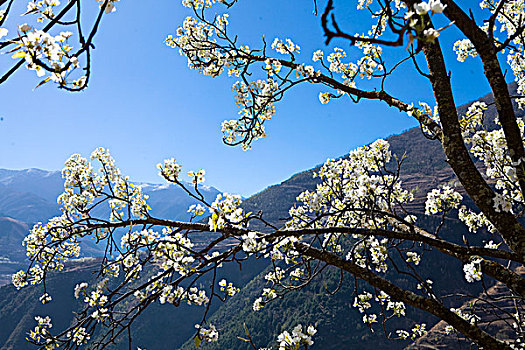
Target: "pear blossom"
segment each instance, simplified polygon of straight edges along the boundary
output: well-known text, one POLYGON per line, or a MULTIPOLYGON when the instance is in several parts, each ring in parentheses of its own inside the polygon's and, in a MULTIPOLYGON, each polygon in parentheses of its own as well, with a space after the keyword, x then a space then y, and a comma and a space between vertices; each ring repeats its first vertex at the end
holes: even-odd
POLYGON ((428 13, 431 9, 430 5, 426 2, 422 2, 415 4, 414 7, 415 12, 419 15, 424 15, 428 13))
POLYGON ((448 5, 444 5, 439 1, 441 0, 429 0, 429 6, 432 12, 435 13, 442 13, 447 6, 448 5))
POLYGON ((463 269, 467 282, 472 282, 481 280, 482 275, 480 263, 483 260, 479 258, 472 258, 471 261, 463 266, 463 269))

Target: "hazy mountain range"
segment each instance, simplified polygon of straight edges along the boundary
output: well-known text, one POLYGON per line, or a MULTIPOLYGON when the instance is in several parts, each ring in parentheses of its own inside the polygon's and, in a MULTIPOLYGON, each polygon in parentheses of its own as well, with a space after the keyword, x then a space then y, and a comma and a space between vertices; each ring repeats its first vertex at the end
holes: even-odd
MULTIPOLYGON (((0 169, 0 216, 5 216, 30 223, 46 220, 60 214, 57 198, 63 191, 63 180, 60 171, 48 171, 37 169, 14 170, 0 169)), ((136 183, 143 188, 144 193, 150 196, 149 202, 152 208, 152 215, 163 218, 184 219, 188 217, 187 210, 190 205, 196 202, 177 186, 164 184, 136 183)), ((207 200, 214 199, 219 191, 211 186, 201 186, 200 190, 207 200)))
MULTIPOLYGON (((0 238, 3 242, 0 246, 0 285, 10 282, 10 275, 26 265, 25 258, 25 250, 21 243, 34 223, 44 222, 50 218, 61 214, 57 202, 57 198, 63 191, 63 180, 60 171, 48 171, 37 169, 14 170, 0 169, 0 238)), ((149 203, 152 208, 152 215, 162 218, 170 218, 178 220, 184 220, 189 218, 187 211, 188 207, 196 202, 177 186, 166 184, 158 184, 140 183, 144 193, 150 196, 149 203)), ((87 239, 82 245, 82 256, 96 256, 102 253, 102 249, 87 239)), ((219 191, 213 187, 201 185, 200 190, 207 200, 214 200, 219 191)), ((109 213, 109 208, 104 209, 109 213)))

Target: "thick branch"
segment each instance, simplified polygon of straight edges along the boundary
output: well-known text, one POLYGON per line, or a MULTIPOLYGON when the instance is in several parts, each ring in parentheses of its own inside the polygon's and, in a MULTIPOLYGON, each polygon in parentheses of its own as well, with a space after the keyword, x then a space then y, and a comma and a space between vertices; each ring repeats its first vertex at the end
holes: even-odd
POLYGON ((436 300, 424 297, 403 289, 365 268, 361 267, 350 261, 341 258, 331 253, 314 248, 302 243, 295 243, 295 249, 305 255, 342 269, 365 281, 374 287, 384 291, 393 298, 402 301, 407 304, 432 314, 440 318, 485 349, 495 350, 510 349, 508 345, 496 339, 478 327, 468 322, 451 311, 436 300))
MULTIPOLYGON (((210 231, 209 225, 200 223, 183 222, 179 221, 160 219, 150 217, 145 219, 130 220, 126 220, 117 222, 101 222, 94 224, 90 223, 84 224, 86 226, 86 230, 93 230, 107 228, 117 228, 138 226, 145 225, 153 225, 177 228, 184 230, 190 230, 199 231, 203 232, 210 231)), ((221 230, 227 234, 231 231, 227 228, 221 230)), ((95 222, 96 219, 90 218, 90 222, 95 222)), ((239 229, 235 229, 235 233, 239 231, 239 229)), ((78 224, 82 224, 81 222, 77 222, 78 224)), ((247 230, 244 231, 248 232, 247 230)))
POLYGON ((439 112, 443 133, 442 145, 448 162, 461 182, 468 194, 479 208, 495 226, 511 249, 522 256, 525 256, 525 230, 511 213, 495 211, 493 200, 495 193, 486 182, 473 162, 463 140, 449 77, 438 40, 434 42, 426 44, 423 49, 431 75, 431 82, 439 112))
POLYGON ((514 292, 519 295, 523 298, 525 298, 525 279, 518 274, 493 261, 487 260, 483 260, 481 263, 481 270, 488 275, 499 281, 503 282, 506 286, 514 292))
POLYGON ((313 234, 320 235, 333 233, 354 234, 365 236, 377 236, 389 238, 423 243, 440 250, 444 250, 448 254, 455 257, 459 255, 466 257, 477 256, 486 256, 519 262, 523 262, 519 255, 512 252, 504 251, 472 246, 463 246, 446 241, 420 229, 415 228, 417 232, 405 232, 382 229, 372 229, 344 227, 335 227, 331 228, 320 228, 278 231, 269 235, 267 239, 272 237, 312 235, 313 234))
MULTIPOLYGON (((439 250, 443 253, 458 259, 464 263, 468 263, 473 256, 483 256, 508 260, 523 262, 520 256, 511 252, 471 246, 465 247, 438 238, 416 227, 414 232, 404 232, 382 229, 373 229, 342 227, 334 227, 332 228, 319 228, 277 231, 268 235, 257 231, 257 237, 263 237, 267 241, 271 242, 281 237, 315 235, 320 235, 332 233, 355 234, 366 236, 378 236, 424 243, 439 250)), ((91 224, 87 226, 87 230, 95 230, 101 228, 115 228, 148 225, 156 225, 177 228, 183 230, 190 230, 203 232, 210 231, 209 225, 200 223, 191 223, 176 221, 151 218, 139 220, 132 220, 115 223, 105 223, 91 224)), ((496 262, 488 260, 482 260, 482 270, 488 275, 505 284, 516 293, 525 297, 525 280, 520 276, 496 262)), ((224 235, 239 236, 247 234, 249 230, 236 227, 226 227, 218 231, 224 235)))
MULTIPOLYGON (((292 230, 280 230, 268 235, 257 231, 257 237, 263 237, 267 240, 272 240, 281 237, 312 235, 320 235, 332 233, 355 234, 366 236, 378 236, 395 239, 425 243, 434 248, 447 250, 449 252, 469 257, 476 255, 515 261, 518 262, 523 262, 520 256, 512 252, 505 251, 472 246, 463 246, 446 241, 428 233, 423 230, 416 228, 417 232, 405 232, 382 229, 374 229, 343 227, 334 227, 330 228, 311 228, 292 230)), ((90 224, 86 226, 87 230, 94 230, 104 228, 118 228, 145 225, 155 225, 202 232, 209 232, 211 228, 207 224, 176 221, 152 218, 122 221, 115 223, 104 223, 90 224)), ((226 227, 217 231, 226 235, 239 236, 244 235, 251 231, 247 229, 235 227, 226 227)))
MULTIPOLYGON (((455 22, 456 25, 473 44, 483 64, 485 75, 491 87, 494 97, 499 119, 502 126, 509 151, 509 156, 516 165, 516 169, 522 194, 525 194, 525 172, 523 167, 519 165, 520 160, 525 160, 525 151, 520 130, 517 124, 516 117, 505 78, 497 57, 498 50, 495 45, 494 41, 480 28, 476 24, 453 0, 442 0, 447 6, 444 13, 450 20, 455 22)), ((516 243, 520 248, 521 253, 525 252, 525 236, 521 236, 516 243)))
MULTIPOLYGON (((514 253, 500 250, 495 250, 479 247, 464 247, 438 238, 420 229, 416 228, 416 232, 412 233, 378 229, 335 227, 336 228, 306 229, 291 231, 278 231, 268 236, 272 237, 283 233, 287 235, 299 236, 311 234, 346 233, 347 234, 357 234, 365 236, 377 236, 423 243, 435 248, 441 252, 459 260, 464 264, 469 263, 472 256, 485 256, 523 262, 520 256, 514 253)), ((483 259, 481 263, 482 271, 489 276, 503 283, 511 290, 525 298, 525 280, 523 277, 502 265, 494 261, 483 259)))

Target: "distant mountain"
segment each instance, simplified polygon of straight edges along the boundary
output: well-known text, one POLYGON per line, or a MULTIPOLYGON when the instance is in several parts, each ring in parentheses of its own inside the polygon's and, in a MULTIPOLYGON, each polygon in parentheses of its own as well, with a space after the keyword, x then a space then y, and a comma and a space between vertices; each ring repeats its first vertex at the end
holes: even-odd
POLYGON ((0 169, 0 183, 14 191, 25 193, 30 193, 36 195, 45 200, 51 203, 56 203, 56 199, 63 190, 63 180, 60 171, 49 171, 32 168, 30 169, 18 170, 0 169))
POLYGON ((11 275, 26 265, 25 260, 25 250, 21 243, 28 232, 29 226, 23 222, 10 218, 4 217, 0 217, 0 238, 2 243, 0 245, 0 285, 6 284, 11 282, 11 275))
MULTIPOLYGON (((60 214, 57 198, 63 191, 63 180, 60 171, 48 171, 37 169, 14 170, 0 169, 0 216, 8 216, 26 222, 33 223, 46 220, 60 214)), ((162 184, 140 183, 144 193, 150 196, 149 202, 152 209, 152 215, 164 218, 185 219, 189 217, 187 210, 190 205, 196 203, 183 190, 174 185, 162 184)), ((219 191, 215 188, 210 186, 200 186, 199 189, 207 200, 214 200, 219 191)))

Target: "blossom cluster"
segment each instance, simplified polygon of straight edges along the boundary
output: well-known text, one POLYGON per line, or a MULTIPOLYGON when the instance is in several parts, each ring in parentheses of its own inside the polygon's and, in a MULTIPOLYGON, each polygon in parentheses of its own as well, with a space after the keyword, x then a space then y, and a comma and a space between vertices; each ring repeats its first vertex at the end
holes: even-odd
POLYGON ((439 1, 441 0, 429 0, 429 2, 425 2, 425 1, 418 3, 417 2, 414 6, 414 11, 419 15, 425 15, 429 13, 429 12, 436 13, 442 13, 446 7, 446 5, 444 5, 439 1))
POLYGON ((245 217, 242 208, 238 208, 242 202, 241 197, 242 196, 225 193, 223 194, 218 194, 215 201, 211 205, 210 211, 212 215, 209 220, 209 224, 211 229, 215 230, 224 228, 228 224, 237 225, 241 224, 245 217))
MULTIPOLYGON (((290 209, 291 220, 287 224, 287 229, 334 227, 378 228, 387 228, 394 224, 401 226, 392 216, 384 217, 375 213, 395 213, 395 208, 401 204, 410 202, 414 197, 410 192, 402 188, 400 180, 385 168, 392 158, 387 141, 379 140, 370 145, 358 148, 341 160, 328 160, 315 175, 321 179, 315 191, 305 191, 298 196, 297 201, 303 205, 297 205, 290 209)), ((344 254, 345 249, 349 249, 345 257, 363 267, 372 269, 384 274, 388 269, 388 239, 371 236, 352 235, 355 243, 337 232, 323 235, 322 247, 337 254, 344 254)), ((278 288, 301 278, 303 271, 299 268, 285 270, 277 266, 274 270, 266 275, 266 279, 272 283, 272 287, 263 290, 263 295, 255 301, 253 307, 256 311, 277 296, 278 288)), ((283 260, 287 264, 295 265, 299 255, 293 246, 296 242, 301 241, 304 237, 294 235, 273 240, 269 255, 275 260, 283 260)), ((363 314, 363 321, 368 324, 377 323, 377 315, 365 312, 372 306, 372 294, 364 292, 356 297, 353 305, 363 314)), ((384 310, 391 311, 393 316, 402 316, 405 312, 404 304, 392 300, 384 293, 374 299, 383 305, 384 310)), ((421 258, 418 253, 411 251, 407 253, 407 263, 419 264, 421 258)), ((409 217, 410 223, 415 220, 409 217)), ((404 228, 407 221, 403 220, 404 228)))
MULTIPOLYGON (((496 181, 495 187, 498 191, 493 199, 493 206, 496 211, 501 212, 514 212, 514 206, 519 205, 524 202, 523 196, 518 186, 517 167, 523 167, 523 163, 521 160, 517 162, 513 162, 510 155, 504 133, 497 118, 494 121, 499 128, 489 131, 481 127, 482 123, 482 116, 486 106, 482 103, 474 103, 469 107, 466 117, 462 119, 462 124, 466 142, 471 146, 470 151, 473 155, 484 163, 486 176, 496 181)), ((517 118, 518 127, 522 136, 525 129, 524 121, 520 118, 517 118)))
POLYGON ((424 335, 428 332, 426 329, 426 324, 422 323, 423 324, 415 324, 413 328, 412 327, 411 332, 409 332, 405 330, 397 330, 396 333, 400 339, 411 339, 413 340, 418 338, 424 335))
POLYGON ((486 103, 481 101, 476 101, 469 106, 465 115, 460 120, 460 126, 464 137, 468 137, 471 136, 477 132, 483 124, 483 120, 484 114, 487 109, 486 103))
POLYGON ((176 160, 173 158, 172 158, 164 160, 163 163, 161 163, 157 164, 157 168, 159 169, 159 176, 160 176, 166 179, 166 180, 170 182, 174 182, 177 180, 179 175, 181 171, 181 165, 177 164, 176 160))
POLYGON ((452 187, 445 185, 438 189, 433 189, 427 194, 427 198, 425 204, 425 214, 428 215, 439 214, 437 213, 445 212, 453 208, 458 208, 459 205, 463 198, 462 195, 455 191, 452 187))
MULTIPOLYGON (((14 37, 3 42, 3 47, 10 47, 4 54, 11 53, 13 59, 22 59, 27 69, 35 71, 37 77, 42 78, 37 87, 49 82, 54 82, 61 88, 78 91, 87 87, 90 66, 88 53, 85 62, 81 58, 90 48, 92 35, 84 37, 85 28, 82 28, 78 11, 76 18, 71 16, 68 20, 64 21, 63 16, 72 11, 67 1, 53 0, 36 0, 27 2, 26 12, 21 15, 28 19, 28 23, 11 24, 11 27, 16 28, 14 37), (76 36, 81 47, 77 50, 73 50, 72 40, 76 36), (80 68, 84 68, 84 72, 80 74, 72 74, 76 69, 78 73, 80 68), (76 33, 69 31, 72 27, 78 29, 76 33), (68 29, 61 31, 56 29, 60 26, 68 29), (89 42, 85 43, 88 37, 89 42)), ((120 0, 98 0, 101 9, 108 13, 116 11, 114 3, 120 0)), ((11 5, 0 11, 0 25, 11 16, 11 5)), ((9 32, 7 28, 0 28, 0 39, 7 36, 9 32)), ((93 34, 98 30, 98 23, 90 30, 93 34)))
POLYGON ((442 13, 445 9, 446 5, 441 4, 440 0, 429 0, 429 2, 422 1, 413 5, 413 9, 405 13, 405 18, 407 21, 410 28, 414 30, 417 38, 421 40, 433 42, 440 34, 438 30, 434 29, 426 19, 425 16, 438 13, 442 13))
POLYGON ((370 292, 364 291, 356 296, 354 300, 353 307, 357 308, 360 313, 364 314, 363 318, 363 322, 370 325, 371 324, 377 322, 377 314, 369 312, 368 309, 372 308, 372 302, 374 301, 381 306, 381 309, 388 311, 392 313, 390 317, 396 316, 397 317, 405 316, 405 305, 403 302, 393 301, 388 294, 381 290, 374 298, 370 292))
POLYGON ((314 225, 318 227, 333 227, 344 226, 363 227, 376 226, 381 222, 386 223, 386 219, 372 222, 369 216, 361 214, 371 210, 389 210, 397 203, 406 203, 413 199, 412 194, 401 187, 401 183, 388 173, 383 174, 385 165, 391 160, 388 141, 378 140, 368 146, 364 146, 350 152, 348 157, 337 160, 328 160, 320 169, 316 176, 320 178, 321 182, 314 191, 304 191, 296 199, 304 204, 290 209, 291 220, 288 224, 289 228, 304 227, 310 225, 312 215, 324 214, 324 219, 315 221, 314 225), (325 215, 331 213, 339 213, 339 215, 325 215), (345 208, 353 208, 353 210, 345 210, 345 208))
POLYGON ((46 344, 46 349, 53 349, 57 347, 56 343, 52 341, 52 337, 50 337, 50 328, 52 328, 52 324, 50 316, 40 317, 42 316, 36 316, 35 319, 38 322, 34 329, 29 332, 29 339, 38 343, 42 341, 46 344))
POLYGON ((272 48, 277 52, 281 54, 286 54, 293 55, 294 52, 299 53, 301 48, 290 39, 289 38, 284 41, 278 38, 275 38, 273 43, 272 44, 272 48))
POLYGON ((60 5, 60 0, 42 0, 40 1, 29 1, 27 6, 27 10, 26 14, 32 13, 36 13, 40 16, 38 20, 41 23, 45 18, 49 19, 53 19, 55 16, 54 9, 60 5))
POLYGON ((464 265, 463 268, 464 273, 466 281, 469 282, 480 281, 482 276, 481 267, 480 262, 481 264, 482 259, 478 257, 473 257, 470 261, 470 262, 464 265))
POLYGON ((232 282, 228 282, 224 279, 223 279, 219 282, 220 290, 224 292, 225 292, 225 294, 229 296, 233 296, 238 293, 240 289, 234 286, 232 282))
POLYGON ((303 331, 303 325, 299 324, 293 328, 291 332, 285 331, 278 335, 279 350, 296 350, 302 347, 306 348, 314 343, 312 338, 316 333, 317 331, 314 326, 310 325, 308 327, 304 327, 303 331))
MULTIPOLYGON (((71 54, 72 47, 68 43, 68 39, 74 34, 71 32, 61 32, 59 35, 53 36, 48 33, 25 24, 18 27, 21 37, 16 41, 18 47, 12 57, 15 59, 24 58, 27 64, 27 68, 35 71, 38 77, 44 77, 49 70, 49 75, 47 79, 64 86, 68 84, 67 78, 67 74, 76 68, 80 67, 77 57, 71 54)), ((72 82, 73 86, 83 88, 86 81, 86 77, 82 77, 72 82)))
MULTIPOLYGON (((266 136, 264 125, 275 113, 274 103, 280 99, 284 91, 303 79, 309 82, 319 82, 318 78, 322 75, 320 71, 316 71, 313 66, 294 62, 300 51, 300 46, 289 39, 274 38, 271 47, 278 53, 288 57, 289 61, 268 57, 265 50, 251 49, 246 45, 239 45, 227 35, 228 15, 215 14, 212 19, 207 19, 204 9, 211 7, 215 1, 203 1, 183 1, 184 6, 192 8, 195 16, 187 17, 174 35, 169 35, 165 41, 168 46, 179 49, 180 54, 187 57, 189 67, 209 76, 218 76, 227 70, 229 76, 239 77, 242 73, 243 79, 236 82, 233 86, 236 102, 240 109, 240 118, 223 121, 221 128, 225 141, 229 144, 242 144, 244 149, 249 149, 251 142, 266 136), (248 68, 260 63, 262 70, 267 74, 267 79, 251 79, 252 71, 248 68), (282 72, 283 64, 288 68, 288 74, 282 72), (296 81, 294 82, 290 73, 294 73, 296 81)), ((356 62, 343 63, 341 59, 347 55, 339 47, 326 57, 329 67, 324 63, 322 51, 315 51, 313 62, 321 61, 321 65, 328 70, 328 75, 340 74, 344 85, 355 86, 354 80, 357 76, 370 79, 384 69, 381 57, 383 49, 379 46, 360 42, 356 45, 362 50, 363 54, 356 62)), ((322 103, 326 103, 335 95, 324 93, 319 96, 322 103)), ((383 30, 375 28, 372 35, 376 35, 383 30)), ((381 19, 381 29, 387 23, 381 19)), ((399 0, 395 5, 401 7, 399 0)))
MULTIPOLYGON (((98 198, 97 206, 106 201, 111 209, 110 221, 115 221, 119 220, 145 217, 149 208, 146 202, 147 197, 142 192, 140 187, 134 186, 124 177, 120 173, 108 151, 102 148, 98 148, 91 154, 91 159, 100 163, 101 167, 97 174, 91 162, 77 154, 70 157, 66 162, 62 174, 64 181, 64 191, 57 200, 61 207, 62 215, 52 218, 46 224, 36 223, 24 241, 28 257, 34 264, 27 273, 21 271, 13 276, 13 283, 19 288, 29 283, 33 284, 40 283, 44 274, 40 266, 45 266, 47 270, 61 270, 70 258, 78 257, 80 253, 80 242, 84 235, 81 226, 77 225, 77 220, 84 220, 91 217, 91 212, 98 198), (129 211, 124 211, 123 207, 129 207, 129 211)), ((104 239, 107 234, 107 230, 101 229, 96 231, 97 238, 104 239)))
POLYGON ((177 29, 176 36, 170 35, 166 38, 165 43, 172 48, 178 47, 180 54, 186 56, 188 60, 188 67, 197 70, 205 75, 216 76, 220 75, 226 67, 235 67, 244 63, 244 59, 242 52, 231 52, 217 44, 217 38, 224 38, 227 25, 228 25, 228 14, 216 16, 212 22, 201 21, 192 17, 187 17, 184 21, 182 26, 177 29))
MULTIPOLYGON (((113 232, 108 228, 91 229, 90 222, 97 222, 125 224, 129 220, 149 218, 147 199, 140 186, 133 185, 128 178, 123 176, 107 150, 98 147, 91 155, 91 161, 77 154, 70 157, 66 162, 62 173, 64 180, 64 192, 58 199, 63 215, 52 219, 46 224, 37 224, 25 241, 30 259, 35 262, 28 272, 21 271, 13 276, 13 282, 17 288, 42 282, 45 272, 41 265, 47 270, 62 269, 69 258, 79 256, 79 241, 92 234, 99 240, 110 239, 114 242, 113 232), (91 212, 105 203, 110 207, 109 220, 99 218, 100 212, 91 212), (95 161, 101 165, 100 170, 95 169, 95 161)), ((91 290, 86 282, 80 283, 74 289, 75 297, 84 301, 85 309, 90 320, 103 323, 116 322, 110 302, 111 292, 108 286, 109 279, 118 277, 121 270, 125 273, 125 281, 131 281, 140 278, 143 267, 146 263, 154 264, 158 272, 149 278, 146 284, 132 293, 141 303, 147 298, 157 299, 161 304, 168 303, 177 305, 184 301, 191 305, 206 305, 211 301, 204 290, 194 286, 185 288, 173 282, 173 274, 178 274, 183 278, 195 272, 198 264, 207 264, 219 255, 217 251, 197 256, 193 252, 194 244, 187 234, 175 227, 162 227, 161 231, 152 227, 136 229, 131 224, 120 240, 119 256, 106 260, 101 269, 104 279, 91 290)), ((204 202, 191 206, 190 211, 196 216, 204 213, 206 207, 212 215, 210 227, 219 230, 229 225, 242 225, 245 215, 240 207, 242 197, 229 194, 219 194, 212 204, 204 202)), ((185 186, 177 180, 182 167, 172 159, 168 159, 159 165, 160 175, 169 181, 185 186)), ((66 338, 62 337, 60 341, 82 345, 90 339, 90 334, 79 324, 69 329, 66 338)), ((234 295, 240 290, 231 283, 221 280, 218 287, 228 296, 234 295)), ((199 335, 204 339, 215 340, 218 334, 213 328, 206 329, 202 328, 199 335)), ((203 181, 204 170, 188 173, 199 182, 203 181)), ((47 331, 41 326, 34 335, 36 339, 47 331)), ((51 297, 46 294, 40 299, 44 302, 50 301, 51 297)))
POLYGON ((469 39, 462 39, 455 42, 453 49, 457 56, 457 60, 460 62, 464 62, 468 57, 477 57, 477 52, 474 47, 472 43, 469 39))
POLYGON ((214 342, 218 341, 219 333, 214 325, 210 324, 208 329, 197 324, 197 325, 194 326, 198 329, 198 335, 200 339, 205 341, 206 342, 214 342))

